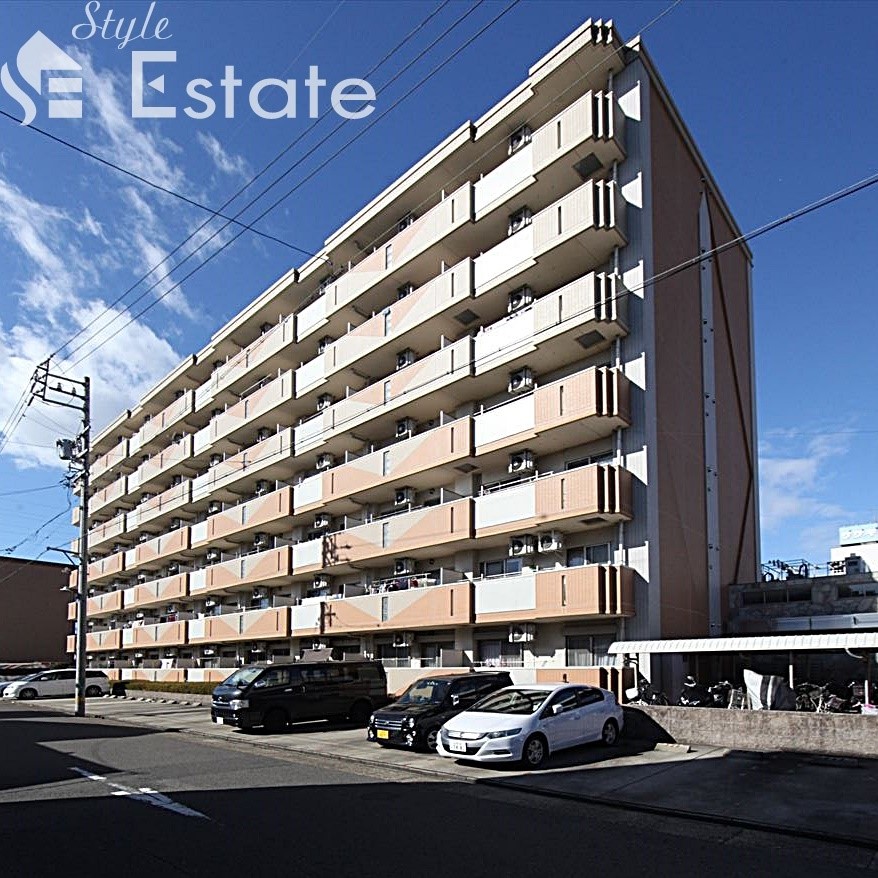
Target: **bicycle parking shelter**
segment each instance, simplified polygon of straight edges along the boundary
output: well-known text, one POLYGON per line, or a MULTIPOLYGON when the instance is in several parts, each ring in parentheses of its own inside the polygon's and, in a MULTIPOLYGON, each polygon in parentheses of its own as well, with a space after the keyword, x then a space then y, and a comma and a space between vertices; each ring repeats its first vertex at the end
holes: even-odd
POLYGON ((806 655, 827 656, 832 653, 845 654, 852 659, 865 661, 865 692, 867 702, 875 691, 872 686, 873 670, 878 654, 878 631, 870 632, 794 635, 766 635, 658 640, 616 641, 608 649, 610 655, 622 656, 625 660, 657 657, 684 660, 708 658, 726 659, 725 664, 746 664, 746 656, 769 655, 778 659, 786 655, 789 685, 794 688, 796 682, 794 668, 796 656, 806 655))

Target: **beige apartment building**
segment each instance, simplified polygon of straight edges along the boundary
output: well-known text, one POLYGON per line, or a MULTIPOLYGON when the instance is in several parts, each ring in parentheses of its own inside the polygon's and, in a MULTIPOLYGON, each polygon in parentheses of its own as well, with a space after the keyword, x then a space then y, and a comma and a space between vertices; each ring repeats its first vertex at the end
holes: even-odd
POLYGON ((431 668, 509 666, 518 681, 583 681, 619 687, 621 673, 606 650, 613 640, 720 634, 726 585, 756 578, 758 547, 750 255, 743 244, 680 272, 662 274, 740 233, 641 43, 622 44, 611 23, 588 21, 532 66, 524 82, 475 122, 467 121, 326 240, 320 255, 282 277, 94 440, 90 532, 88 661, 123 679, 218 680, 242 662, 287 660, 318 644, 383 659, 393 688, 431 668))

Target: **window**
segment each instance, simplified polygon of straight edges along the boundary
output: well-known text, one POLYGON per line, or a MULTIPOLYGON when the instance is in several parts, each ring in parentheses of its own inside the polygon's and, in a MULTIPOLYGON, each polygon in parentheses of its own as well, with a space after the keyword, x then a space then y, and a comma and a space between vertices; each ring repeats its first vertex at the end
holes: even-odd
POLYGON ((549 715, 556 713, 555 706, 560 705, 562 709, 559 713, 565 713, 578 707, 577 689, 568 689, 556 694, 548 703, 547 708, 549 715))
POLYGON ((604 700, 604 696, 600 689, 584 688, 577 691, 578 702, 580 706, 586 706, 599 703, 604 700))
POLYGON ((565 462, 565 470, 569 470, 578 468, 589 465, 603 463, 612 463, 614 455, 612 451, 606 451, 565 462))
POLYGON ((441 666, 441 658, 442 650, 454 650, 454 641, 449 642, 429 643, 425 643, 421 645, 421 663, 422 667, 437 667, 441 666))
POLYGON ((588 564, 603 564, 610 563, 611 557, 611 551, 609 542, 582 547, 572 547, 567 550, 567 567, 573 567, 582 566, 588 564))
POLYGON ((291 671, 289 668, 279 667, 267 670, 256 682, 254 685, 260 688, 264 688, 289 685, 291 681, 291 671))
POLYGON ((506 558, 493 561, 480 562, 480 573, 481 577, 488 577, 517 574, 521 572, 522 568, 522 558, 506 558))
POLYGON ((489 667, 523 667, 523 645, 519 643, 510 643, 505 640, 498 639, 494 640, 484 640, 478 641, 478 661, 489 667))
POLYGON ((302 667, 301 672, 302 680, 307 683, 325 683, 328 679, 326 667, 302 667))
POLYGON ((565 638, 566 652, 566 663, 568 667, 613 666, 616 662, 616 657, 609 656, 609 648, 615 639, 614 635, 608 634, 602 635, 581 635, 569 636, 565 638))

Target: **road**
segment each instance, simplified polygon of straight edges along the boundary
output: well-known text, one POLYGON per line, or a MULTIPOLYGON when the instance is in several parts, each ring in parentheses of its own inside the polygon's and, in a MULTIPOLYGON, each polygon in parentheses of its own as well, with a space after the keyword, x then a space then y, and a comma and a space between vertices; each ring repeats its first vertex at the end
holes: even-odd
POLYGON ((6 877, 64 874, 132 878, 150 875, 221 876, 226 875, 369 876, 498 876, 502 875, 725 876, 771 873, 773 878, 785 876, 878 874, 878 856, 874 851, 638 813, 420 775, 391 767, 343 763, 321 756, 262 750, 251 741, 216 740, 10 705, 0 712, 0 872, 6 877))

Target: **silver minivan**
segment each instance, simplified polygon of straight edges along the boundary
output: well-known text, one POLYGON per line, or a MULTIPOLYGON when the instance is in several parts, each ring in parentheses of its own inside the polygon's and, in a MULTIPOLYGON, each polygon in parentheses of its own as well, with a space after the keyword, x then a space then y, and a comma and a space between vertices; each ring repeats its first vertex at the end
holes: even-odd
MULTIPOLYGON (((75 669, 62 669, 36 673, 5 685, 2 691, 3 698, 11 698, 25 700, 48 696, 73 697, 75 693, 76 673, 75 669)), ((106 674, 97 670, 87 670, 86 675, 86 688, 85 693, 87 697, 96 697, 110 693, 110 682, 106 674)))

